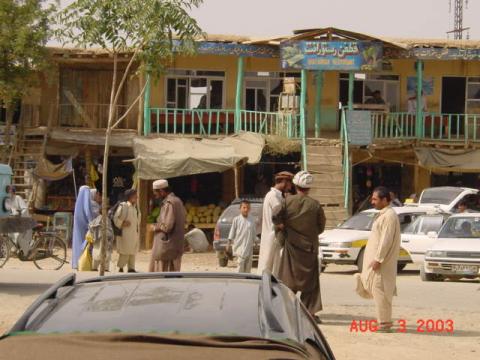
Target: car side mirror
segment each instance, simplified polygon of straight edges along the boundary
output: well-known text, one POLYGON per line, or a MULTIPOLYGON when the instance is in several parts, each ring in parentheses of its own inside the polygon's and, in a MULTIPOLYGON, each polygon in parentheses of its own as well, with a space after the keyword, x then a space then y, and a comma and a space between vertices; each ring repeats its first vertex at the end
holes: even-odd
POLYGON ((436 238, 438 234, 436 231, 429 231, 427 234, 428 237, 431 238, 436 238))

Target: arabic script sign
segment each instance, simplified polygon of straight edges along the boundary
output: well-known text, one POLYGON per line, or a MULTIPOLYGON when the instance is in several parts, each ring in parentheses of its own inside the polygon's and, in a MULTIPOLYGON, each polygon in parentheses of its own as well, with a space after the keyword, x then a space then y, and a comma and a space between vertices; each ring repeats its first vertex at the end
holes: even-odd
POLYGON ((327 70, 334 70, 351 71, 356 70, 367 71, 381 69, 383 52, 383 44, 376 42, 360 41, 348 42, 332 41, 334 42, 320 41, 292 41, 281 44, 280 52, 282 67, 286 69, 327 70))
POLYGON ((480 60, 480 49, 468 48, 470 49, 446 48, 415 48, 411 50, 411 52, 414 58, 429 60, 480 60))
MULTIPOLYGON (((279 53, 278 48, 273 46, 265 45, 236 44, 232 43, 210 42, 206 41, 197 43, 197 54, 216 55, 227 55, 248 57, 271 58, 279 58, 279 53)), ((181 42, 175 39, 174 43, 174 47, 179 47, 181 42)))

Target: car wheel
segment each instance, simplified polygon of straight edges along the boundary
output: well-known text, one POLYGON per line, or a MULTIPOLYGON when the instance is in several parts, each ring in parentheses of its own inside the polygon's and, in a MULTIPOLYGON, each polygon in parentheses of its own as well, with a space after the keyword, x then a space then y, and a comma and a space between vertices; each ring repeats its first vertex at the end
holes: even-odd
POLYGON ((322 264, 321 267, 321 273, 324 273, 327 266, 326 264, 322 264))
POLYGON ((400 271, 404 270, 407 265, 407 263, 398 263, 397 266, 397 272, 402 272, 400 271))
POLYGON ((356 264, 359 271, 360 272, 362 272, 364 259, 364 254, 365 250, 366 249, 362 248, 357 258, 357 262, 356 264))
POLYGON ((228 263, 228 257, 220 257, 219 259, 218 257, 219 266, 222 267, 227 267, 228 263))
POLYGON ((422 281, 442 281, 444 280, 442 276, 437 274, 427 273, 425 271, 423 265, 420 269, 420 276, 422 281))

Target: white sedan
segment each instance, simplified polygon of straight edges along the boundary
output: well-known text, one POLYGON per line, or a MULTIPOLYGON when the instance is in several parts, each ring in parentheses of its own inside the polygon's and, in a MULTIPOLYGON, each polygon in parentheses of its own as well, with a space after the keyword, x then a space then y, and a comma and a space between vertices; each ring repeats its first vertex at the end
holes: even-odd
POLYGON ((436 236, 432 236, 431 232, 439 232, 442 226, 448 218, 450 214, 437 213, 433 214, 423 215, 418 217, 409 225, 403 230, 401 237, 401 247, 407 251, 412 261, 417 264, 423 264, 425 253, 433 244, 436 240, 436 236))
POLYGON ((423 281, 440 281, 446 278, 456 279, 467 278, 472 279, 480 277, 480 213, 464 213, 453 215, 448 219, 438 235, 438 239, 434 243, 430 249, 426 252, 424 264, 421 268, 420 274, 423 281))

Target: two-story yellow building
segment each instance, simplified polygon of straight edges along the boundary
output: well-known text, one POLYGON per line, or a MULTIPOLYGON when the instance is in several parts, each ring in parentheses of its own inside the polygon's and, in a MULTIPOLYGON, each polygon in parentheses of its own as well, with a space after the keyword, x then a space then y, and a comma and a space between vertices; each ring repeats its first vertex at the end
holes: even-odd
MULTIPOLYGON (((281 169, 307 168, 317 176, 313 194, 325 207, 331 225, 346 217, 368 194, 372 187, 383 184, 397 191, 403 199, 431 185, 449 184, 478 185, 477 174, 480 164, 464 159, 475 157, 479 140, 477 119, 480 113, 480 42, 469 40, 388 39, 332 28, 295 31, 291 36, 263 39, 234 36, 210 36, 198 43, 197 56, 176 56, 160 79, 149 79, 143 76, 129 78, 117 110, 119 117, 148 82, 144 99, 114 133, 110 184, 114 189, 131 185, 135 169, 128 160, 134 157, 132 138, 137 136, 151 138, 220 138, 245 131, 264 134, 267 148, 258 164, 244 166, 238 171, 200 175, 172 180, 185 200, 193 199, 205 205, 211 201, 228 203, 235 197, 234 184, 236 179, 239 193, 261 194, 270 184, 272 173, 281 169)), ((75 187, 96 176, 91 168, 101 169, 103 141, 108 109, 112 64, 108 54, 95 50, 50 49, 57 71, 22 101, 16 156, 12 158, 20 185, 27 164, 43 152, 56 162, 62 157, 74 156, 76 177, 46 186, 44 206, 51 209, 72 208, 75 187), (24 145, 30 142, 39 148, 32 152, 24 145)), ((143 207, 147 208, 148 194, 143 196, 143 207)), ((148 181, 140 181, 140 187, 148 188, 148 181)), ((130 56, 126 53, 122 59, 126 62, 130 56)))

